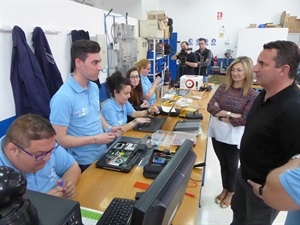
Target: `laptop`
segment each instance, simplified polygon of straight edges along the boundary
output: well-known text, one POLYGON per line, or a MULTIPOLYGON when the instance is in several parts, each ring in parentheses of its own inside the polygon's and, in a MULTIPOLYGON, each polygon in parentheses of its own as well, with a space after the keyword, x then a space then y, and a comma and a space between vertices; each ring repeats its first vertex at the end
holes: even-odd
POLYGON ((166 117, 149 117, 150 120, 151 118, 151 122, 146 123, 142 123, 136 124, 133 130, 147 132, 153 133, 160 129, 163 125, 166 119, 166 117))
POLYGON ((144 156, 146 147, 144 143, 143 145, 140 138, 136 138, 121 136, 112 143, 108 149, 105 155, 96 162, 96 168, 99 168, 111 170, 127 173, 130 172, 133 167, 139 163, 141 158, 144 156))

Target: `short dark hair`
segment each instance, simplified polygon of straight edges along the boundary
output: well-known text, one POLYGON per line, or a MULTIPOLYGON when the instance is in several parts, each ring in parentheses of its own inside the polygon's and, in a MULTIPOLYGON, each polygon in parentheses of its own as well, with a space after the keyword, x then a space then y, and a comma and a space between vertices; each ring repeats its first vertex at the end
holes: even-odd
POLYGON ((120 71, 115 71, 111 76, 107 77, 106 81, 106 85, 109 90, 112 97, 114 97, 114 90, 115 92, 115 89, 118 94, 124 87, 125 86, 131 86, 131 84, 130 80, 126 77, 124 77, 120 71))
POLYGON ((207 43, 207 40, 204 38, 199 38, 198 41, 200 42, 201 41, 205 41, 203 42, 207 43))
POLYGON ((80 40, 78 40, 73 42, 71 48, 71 65, 74 69, 75 67, 75 59, 78 58, 83 61, 85 61, 88 53, 99 53, 101 49, 101 48, 98 42, 93 41, 84 39, 80 40))
POLYGON ((300 61, 300 50, 298 46, 293 42, 289 41, 279 40, 278 41, 274 41, 264 44, 263 47, 265 49, 276 49, 277 51, 277 55, 274 59, 275 63, 276 63, 276 67, 279 67, 287 64, 290 67, 289 78, 294 79, 295 79, 298 69, 300 61))
POLYGON ((10 126, 7 131, 3 141, 3 145, 2 147, 6 146, 9 142, 13 142, 25 147, 29 147, 31 143, 32 140, 36 140, 47 139, 54 137, 56 135, 56 131, 48 120, 39 115, 33 114, 26 114, 15 119, 10 126))
POLYGON ((184 42, 188 47, 189 45, 190 44, 186 41, 183 41, 179 44, 183 44, 184 42))

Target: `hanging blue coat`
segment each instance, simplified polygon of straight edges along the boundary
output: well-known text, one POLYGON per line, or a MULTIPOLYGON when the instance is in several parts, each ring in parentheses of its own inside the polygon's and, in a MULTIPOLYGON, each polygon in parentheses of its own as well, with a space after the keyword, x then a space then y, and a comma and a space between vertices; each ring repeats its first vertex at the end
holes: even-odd
POLYGON ((53 57, 52 53, 45 35, 43 31, 40 27, 36 27, 33 32, 32 36, 33 46, 35 50, 35 55, 42 71, 48 90, 50 98, 53 96, 63 83, 62 77, 60 72, 53 57))
POLYGON ((16 115, 17 117, 26 114, 31 113, 40 115, 46 118, 49 118, 50 109, 49 105, 50 99, 43 73, 29 45, 27 44, 25 35, 22 29, 15 25, 12 31, 13 46, 12 53, 11 70, 11 74, 10 78, 13 91, 14 101, 15 101, 16 115))

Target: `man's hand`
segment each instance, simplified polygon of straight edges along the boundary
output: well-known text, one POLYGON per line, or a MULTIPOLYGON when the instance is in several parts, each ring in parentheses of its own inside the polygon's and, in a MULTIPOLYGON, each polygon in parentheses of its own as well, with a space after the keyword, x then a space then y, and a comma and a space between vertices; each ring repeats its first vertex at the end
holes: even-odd
POLYGON ((64 189, 62 185, 61 184, 62 180, 60 180, 57 182, 57 186, 49 191, 48 190, 47 194, 59 197, 63 197, 64 195, 64 189))
POLYGON ((64 182, 63 189, 63 193, 64 193, 63 197, 67 198, 71 198, 75 196, 76 194, 76 186, 72 181, 68 180, 64 182))
MULTIPOLYGON (((111 132, 108 133, 106 133, 95 135, 95 144, 107 144, 111 142, 115 139, 116 136, 115 133, 113 133, 111 129, 111 132)), ((114 128, 110 128, 112 129, 113 129, 114 128)))
POLYGON ((262 198, 262 197, 259 193, 259 189, 262 185, 258 183, 256 183, 253 181, 249 179, 246 181, 252 186, 253 192, 258 198, 262 198))
POLYGON ((114 133, 115 137, 120 137, 124 132, 125 131, 123 127, 119 126, 115 126, 111 128, 110 132, 113 133, 114 133))

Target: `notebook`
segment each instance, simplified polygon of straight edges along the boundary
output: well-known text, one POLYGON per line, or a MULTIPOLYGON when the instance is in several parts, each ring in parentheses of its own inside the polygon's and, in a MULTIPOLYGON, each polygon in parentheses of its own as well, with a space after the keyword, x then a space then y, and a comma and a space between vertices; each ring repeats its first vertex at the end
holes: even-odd
POLYGON ((199 129, 201 126, 201 122, 196 120, 181 120, 177 122, 173 130, 174 131, 195 131, 199 130, 199 129))
POLYGON ((127 173, 130 172, 133 167, 138 164, 142 157, 144 156, 146 147, 145 144, 141 144, 141 139, 123 136, 121 136, 111 144, 106 153, 103 157, 96 162, 96 168, 99 168, 111 170, 127 173))
POLYGON ((166 119, 166 117, 152 117, 148 118, 151 119, 151 122, 145 123, 142 124, 142 123, 137 124, 133 129, 134 130, 146 132, 150 132, 153 133, 160 129, 163 125, 166 119))

